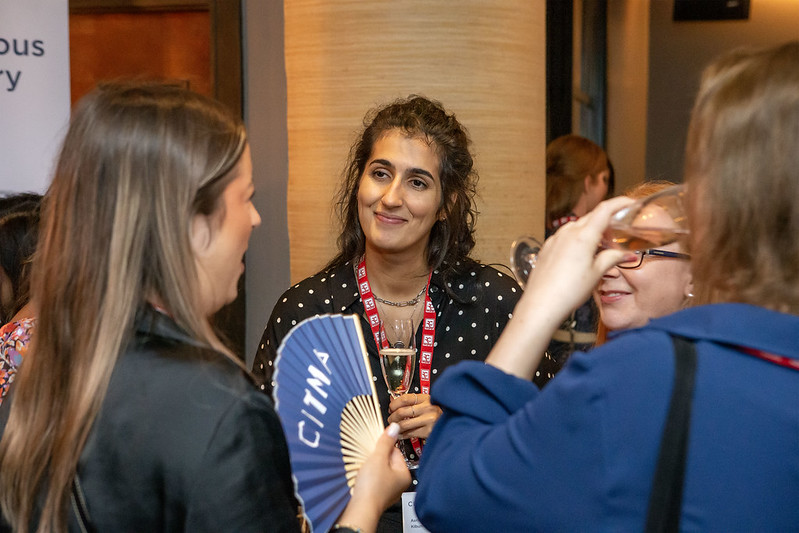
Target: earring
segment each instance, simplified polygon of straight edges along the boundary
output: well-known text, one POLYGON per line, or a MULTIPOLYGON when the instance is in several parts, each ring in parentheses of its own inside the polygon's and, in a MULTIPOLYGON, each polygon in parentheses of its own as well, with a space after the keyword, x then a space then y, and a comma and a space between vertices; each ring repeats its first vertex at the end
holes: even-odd
POLYGON ((691 292, 690 292, 686 294, 688 298, 693 298, 694 296, 695 295, 691 292))

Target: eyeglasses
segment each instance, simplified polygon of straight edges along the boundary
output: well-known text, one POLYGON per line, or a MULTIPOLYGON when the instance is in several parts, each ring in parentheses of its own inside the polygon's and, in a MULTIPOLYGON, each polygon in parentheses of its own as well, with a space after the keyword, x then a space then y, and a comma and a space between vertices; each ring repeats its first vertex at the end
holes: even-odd
POLYGON ((645 255, 679 259, 689 260, 691 255, 687 254, 656 249, 648 249, 646 250, 639 250, 635 251, 636 259, 618 264, 616 266, 623 269, 635 269, 641 266, 645 255))

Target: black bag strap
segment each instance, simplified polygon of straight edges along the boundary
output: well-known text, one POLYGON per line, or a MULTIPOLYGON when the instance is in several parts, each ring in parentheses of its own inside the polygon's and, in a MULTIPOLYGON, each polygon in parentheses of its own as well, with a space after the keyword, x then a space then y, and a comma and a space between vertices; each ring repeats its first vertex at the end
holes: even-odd
POLYGON ((681 513, 683 486, 691 412, 691 407, 697 362, 695 346, 693 341, 682 337, 672 336, 675 358, 675 372, 674 385, 661 443, 649 504, 646 526, 646 532, 678 532, 681 513))
POLYGON ((94 533, 97 531, 91 521, 86 504, 84 496, 77 473, 76 474, 72 482, 71 501, 71 506, 77 520, 82 533, 94 533))

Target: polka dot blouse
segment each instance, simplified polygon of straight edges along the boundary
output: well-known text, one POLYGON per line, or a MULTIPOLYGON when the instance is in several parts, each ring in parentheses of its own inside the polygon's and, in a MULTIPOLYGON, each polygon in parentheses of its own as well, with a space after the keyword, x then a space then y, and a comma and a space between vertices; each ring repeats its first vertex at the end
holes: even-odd
MULTIPOLYGON (((431 388, 444 369, 462 360, 484 360, 512 315, 512 311, 521 295, 521 290, 510 274, 504 274, 490 266, 476 264, 468 272, 446 282, 441 274, 434 272, 431 280, 430 297, 436 311, 436 326, 431 374, 431 388), (457 297, 453 298, 445 288, 446 284, 457 297)), ((360 317, 373 377, 385 420, 388 414, 389 395, 383 383, 376 346, 364 313, 352 264, 348 263, 334 269, 316 274, 291 287, 277 301, 258 348, 253 367, 253 373, 260 388, 271 395, 273 386, 272 378, 277 349, 285 335, 299 322, 314 315, 327 313, 356 314, 360 317)), ((409 392, 420 392, 418 367, 409 392)), ((417 345, 421 345, 421 327, 417 332, 417 345)))

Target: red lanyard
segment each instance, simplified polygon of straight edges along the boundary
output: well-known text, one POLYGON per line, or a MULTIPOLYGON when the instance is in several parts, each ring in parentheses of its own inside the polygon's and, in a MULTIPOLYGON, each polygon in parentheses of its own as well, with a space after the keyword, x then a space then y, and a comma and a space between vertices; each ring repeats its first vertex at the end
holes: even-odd
POLYGON ((795 370, 799 370, 799 361, 788 357, 769 353, 757 349, 736 345, 735 348, 742 352, 775 364, 795 370))
MULTIPOLYGON (((423 394, 429 394, 430 386, 430 378, 434 343, 436 315, 435 309, 430 299, 429 288, 432 271, 428 276, 427 286, 425 290, 424 311, 422 326, 422 343, 420 351, 419 366, 420 389, 423 394)), ((368 281, 365 263, 365 256, 360 261, 356 270, 358 288, 368 321, 373 333, 375 343, 379 351, 380 345, 378 334, 379 330, 379 316, 375 300, 368 281)), ((420 456, 422 447, 421 442, 416 437, 411 440, 415 453, 420 456)))
POLYGON ((553 229, 557 229, 561 226, 569 222, 578 220, 578 217, 574 215, 570 215, 566 216, 560 217, 559 218, 552 220, 551 224, 553 229))
MULTIPOLYGON (((429 287, 432 271, 429 276, 425 293, 424 313, 422 327, 422 343, 420 351, 419 366, 420 387, 423 394, 429 394, 430 386, 430 375, 434 345, 436 312, 429 295, 429 287)), ((378 310, 368 280, 365 263, 365 258, 362 258, 356 271, 358 286, 365 312, 374 336, 376 346, 380 347, 378 338, 379 322, 378 310)))

